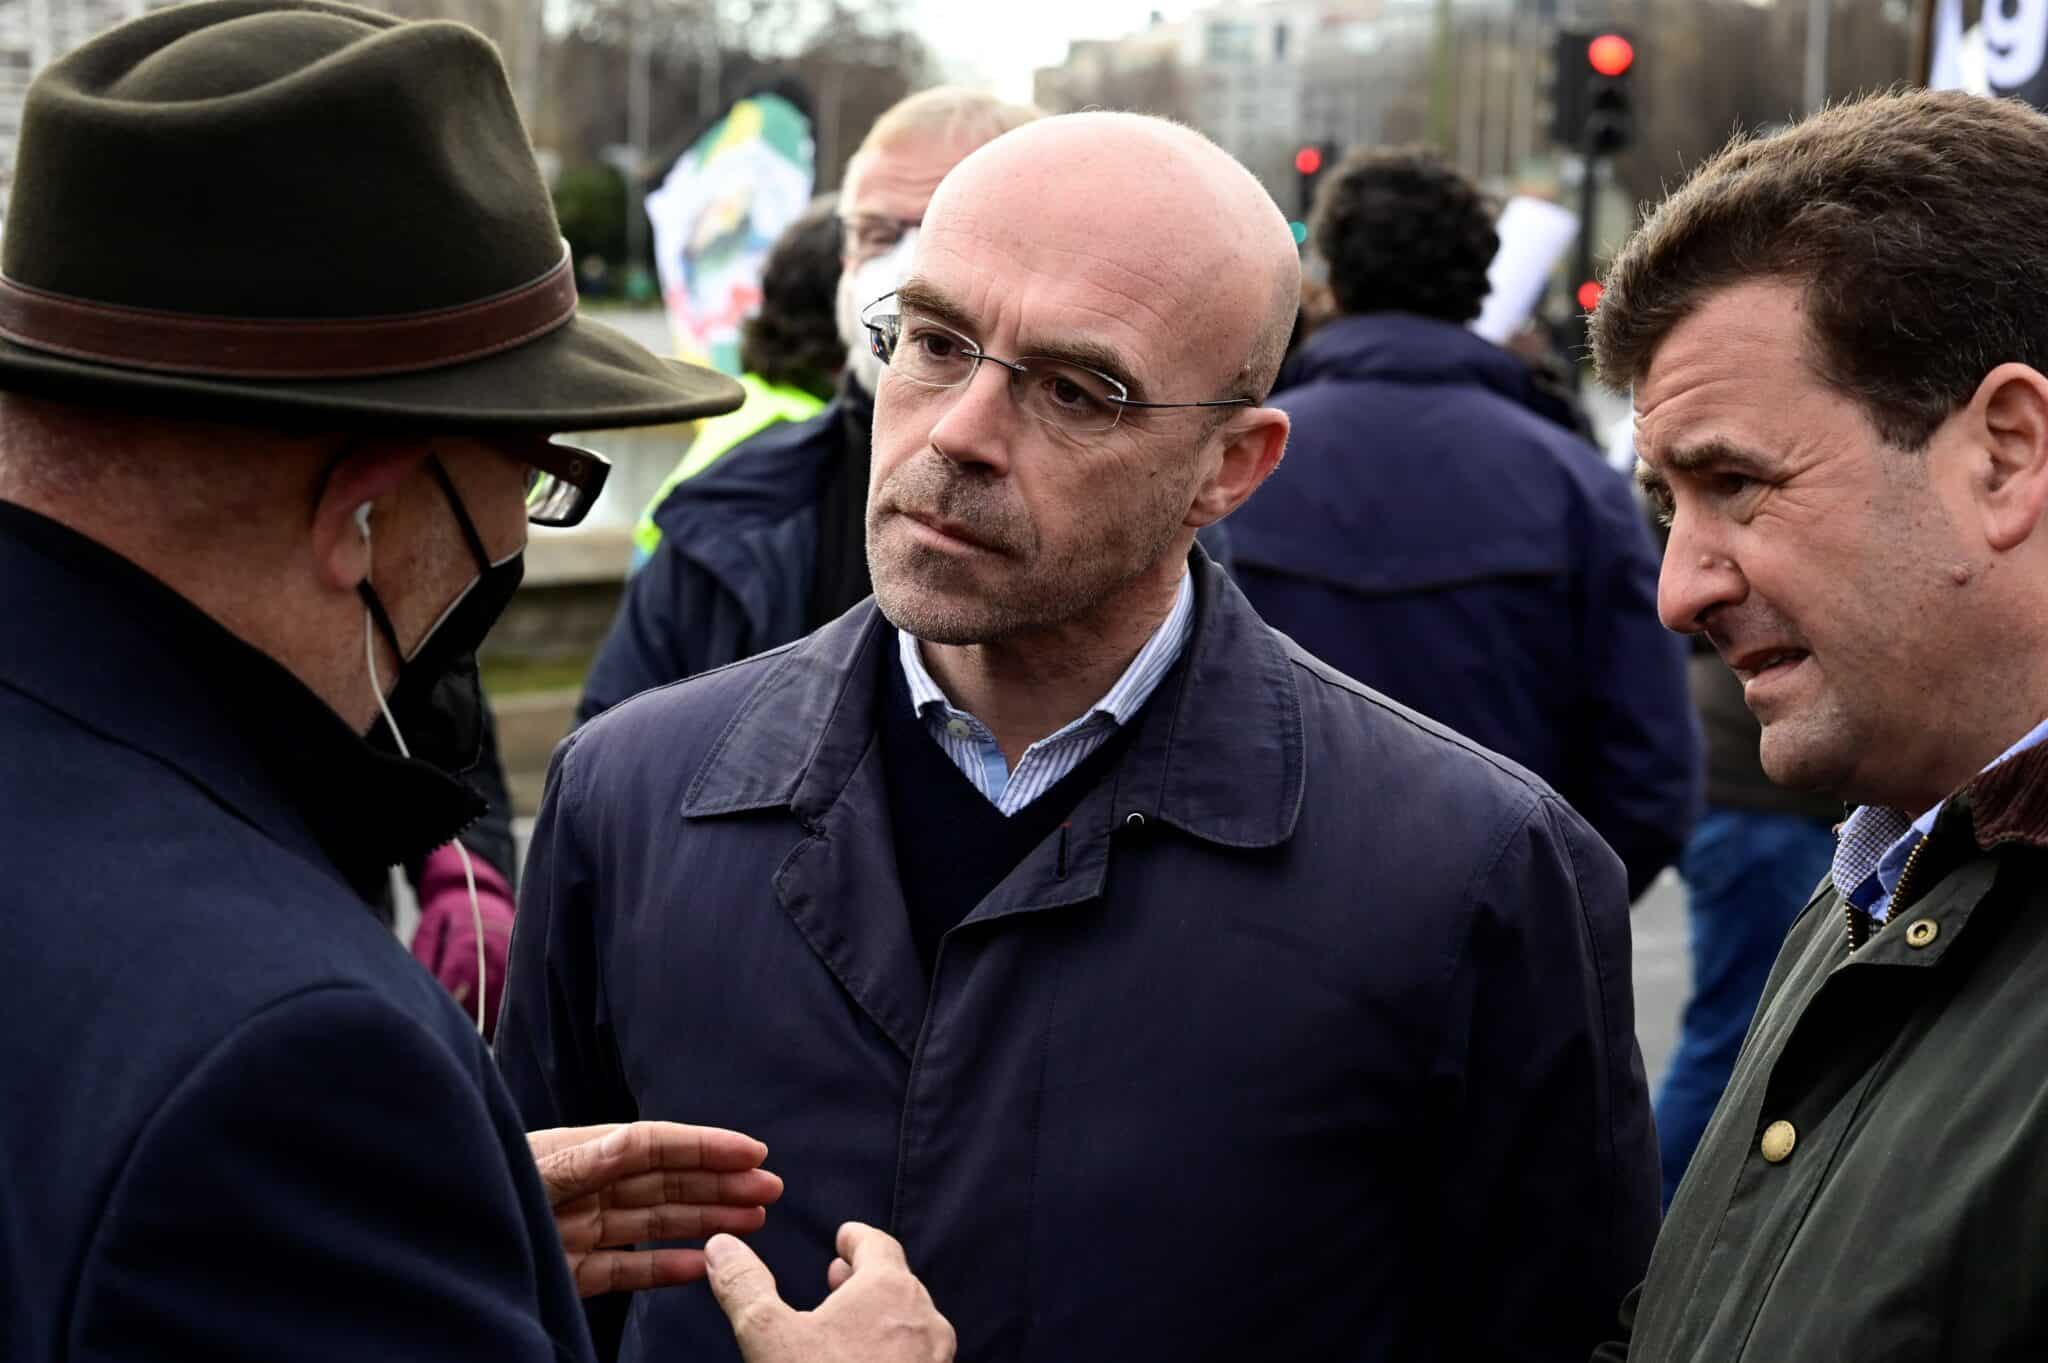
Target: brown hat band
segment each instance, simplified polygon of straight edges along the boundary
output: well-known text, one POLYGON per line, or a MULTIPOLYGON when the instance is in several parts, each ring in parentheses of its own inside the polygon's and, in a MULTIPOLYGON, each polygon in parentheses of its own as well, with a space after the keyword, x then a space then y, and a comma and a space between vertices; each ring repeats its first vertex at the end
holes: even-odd
POLYGON ((477 302, 423 312, 363 318, 282 320, 212 317, 107 304, 41 290, 0 277, 0 337, 31 348, 112 365, 176 373, 252 379, 341 379, 421 371, 471 360, 510 349, 561 326, 574 316, 578 294, 566 245, 558 265, 528 283, 477 302))

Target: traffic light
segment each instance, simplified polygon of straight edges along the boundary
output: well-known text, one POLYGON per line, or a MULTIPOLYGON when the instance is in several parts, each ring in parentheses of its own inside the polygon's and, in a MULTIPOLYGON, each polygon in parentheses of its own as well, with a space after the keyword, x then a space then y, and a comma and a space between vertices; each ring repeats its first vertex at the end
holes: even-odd
POLYGON ((1591 156, 1608 155, 1626 148, 1633 140, 1633 117, 1630 84, 1637 58, 1633 40, 1624 30, 1561 30, 1557 37, 1553 137, 1566 147, 1591 156))
POLYGON ((1309 215, 1316 187, 1322 175, 1336 160, 1336 145, 1328 141, 1302 145, 1297 151, 1294 158, 1298 187, 1298 218, 1305 221, 1309 215))

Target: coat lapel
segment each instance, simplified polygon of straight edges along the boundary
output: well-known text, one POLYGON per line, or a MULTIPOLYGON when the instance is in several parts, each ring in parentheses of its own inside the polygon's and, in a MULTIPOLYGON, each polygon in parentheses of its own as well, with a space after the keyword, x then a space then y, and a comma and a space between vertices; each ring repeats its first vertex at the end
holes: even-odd
POLYGON ((781 904, 811 948, 868 1016, 907 1058, 914 1052, 926 1008, 929 987, 914 944, 895 859, 892 827, 878 744, 870 745, 839 798, 827 807, 783 865, 774 882, 781 904))
POLYGON ((862 1010, 907 1058, 914 1050, 929 991, 917 957, 895 863, 889 809, 874 721, 878 640, 884 637, 878 609, 869 601, 788 649, 737 712, 693 780, 682 811, 687 820, 786 807, 806 834, 780 866, 773 883, 779 901, 808 945, 862 1010))
POLYGON ((1135 722, 1143 727, 1112 772, 1082 798, 1067 822, 1021 862, 963 921, 975 924, 1082 903, 1100 897, 1115 850, 1176 830, 1224 848, 1257 849, 1277 846, 1293 836, 1306 788, 1304 723, 1287 642, 1263 624, 1225 574, 1198 549, 1190 560, 1196 583, 1197 621, 1183 660, 1169 673, 1135 722))
MULTIPOLYGON (((787 650, 739 709, 693 779, 682 813, 692 819, 784 807, 795 816, 805 832, 774 878, 777 897, 807 943, 859 1006, 907 1058, 915 1049, 929 998, 929 985, 915 949, 897 867, 875 717, 882 619, 870 600, 787 650)), ((1274 847, 1292 836, 1304 796, 1306 758, 1302 709, 1290 644, 1263 624, 1227 577, 1197 549, 1190 563, 1196 576, 1197 624, 1186 655, 1147 705, 1142 731, 1111 775, 963 921, 975 925, 1099 898, 1116 844, 1173 830, 1228 848, 1274 847)))

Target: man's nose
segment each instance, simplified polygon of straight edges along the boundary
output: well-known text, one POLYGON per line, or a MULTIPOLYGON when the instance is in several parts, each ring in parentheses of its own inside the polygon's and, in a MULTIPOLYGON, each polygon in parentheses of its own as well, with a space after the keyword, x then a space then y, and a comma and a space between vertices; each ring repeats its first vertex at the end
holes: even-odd
POLYGON ((1660 571, 1657 603, 1660 620, 1669 629, 1679 633, 1697 633, 1705 629, 1704 616, 1718 606, 1738 604, 1747 594, 1746 582, 1733 556, 1714 537, 1695 533, 1682 512, 1673 523, 1660 571))
POLYGON ((930 444, 956 465, 977 465, 998 473, 1008 470, 1008 443, 1016 437, 1020 415, 1010 393, 1012 373, 1000 363, 983 359, 969 379, 946 395, 948 403, 931 431, 930 444))

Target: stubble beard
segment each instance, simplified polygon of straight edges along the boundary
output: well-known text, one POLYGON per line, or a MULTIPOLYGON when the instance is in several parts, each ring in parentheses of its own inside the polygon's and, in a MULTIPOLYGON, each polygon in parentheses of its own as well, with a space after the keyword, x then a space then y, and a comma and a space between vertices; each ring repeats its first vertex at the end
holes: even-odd
MULTIPOLYGON (((1109 509, 1082 522, 1071 548, 1048 559, 1039 550, 1037 536, 1029 536, 1029 545, 990 535, 1009 552, 963 560, 912 540, 900 517, 869 515, 868 559, 878 605, 892 626, 920 640, 943 645, 989 644, 1024 633, 1065 625, 1100 607, 1158 563, 1182 528, 1170 512, 1176 498, 1164 491, 1139 508, 1109 509)), ((966 503, 955 497, 944 509, 980 532, 982 523, 960 512, 966 503)), ((909 505, 923 507, 929 504, 906 498, 909 505)))
POLYGON ((1858 755, 1868 735, 1859 735, 1833 696, 1824 694, 1763 724, 1759 745, 1759 761, 1768 780, 1788 790, 1835 795, 1848 799, 1857 798, 1851 789, 1858 755))

